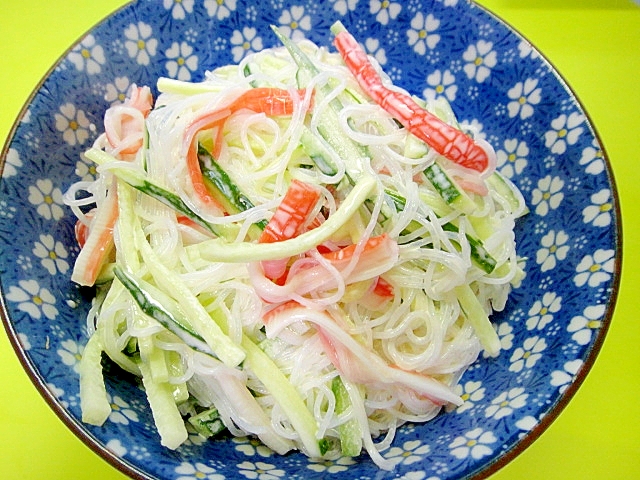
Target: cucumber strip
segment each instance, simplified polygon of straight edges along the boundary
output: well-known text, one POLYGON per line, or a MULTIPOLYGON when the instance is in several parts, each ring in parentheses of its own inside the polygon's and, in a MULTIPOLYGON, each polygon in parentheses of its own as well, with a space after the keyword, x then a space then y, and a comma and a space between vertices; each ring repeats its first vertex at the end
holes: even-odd
POLYGON ((331 159, 331 157, 325 146, 311 131, 306 125, 303 125, 300 140, 302 148, 320 171, 327 176, 333 176, 337 174, 338 170, 331 159))
MULTIPOLYGON (((486 250, 482 241, 468 234, 464 234, 469 244, 470 250, 470 255, 475 264, 488 274, 492 273, 496 269, 497 262, 490 253, 486 250)), ((442 225, 442 229, 446 231, 458 233, 459 231, 458 227, 451 223, 446 223, 442 225)))
POLYGON ((183 364, 182 363, 182 358, 178 352, 172 351, 165 351, 167 367, 170 377, 169 381, 172 387, 172 390, 175 402, 179 405, 187 401, 190 395, 187 387, 186 382, 175 383, 171 381, 171 378, 175 378, 182 377, 185 373, 183 364))
MULTIPOLYGON (((488 274, 492 273, 496 269, 497 262, 490 253, 486 250, 482 241, 468 234, 464 234, 469 244, 471 258, 475 264, 488 274)), ((401 195, 387 189, 385 192, 393 201, 397 209, 403 209, 406 201, 401 195)), ((442 225, 441 228, 446 231, 458 233, 459 231, 458 227, 452 223, 449 222, 442 225)), ((413 230, 410 225, 407 229, 409 232, 413 230)))
POLYGON ((439 194, 433 189, 426 187, 420 187, 418 193, 420 200, 432 210, 438 217, 442 217, 450 214, 453 210, 451 206, 445 202, 439 194))
POLYGON ((220 417, 218 410, 215 408, 211 408, 188 418, 188 422, 193 426, 197 433, 205 438, 210 438, 225 430, 226 428, 220 417))
POLYGON ((454 289, 462 310, 478 337, 482 346, 488 355, 496 357, 501 348, 500 340, 489 318, 470 286, 465 284, 459 286, 454 289))
MULTIPOLYGON (((313 415, 309 410, 299 393, 284 374, 267 353, 258 346, 253 340, 243 333, 241 341, 241 345, 246 353, 246 357, 243 366, 253 372, 271 394, 282 409, 294 428, 298 433, 308 455, 316 458, 324 455, 326 444, 323 439, 317 439, 317 424, 313 415)), ((224 312, 219 309, 211 311, 211 316, 226 334, 228 332, 228 321, 224 312)))
MULTIPOLYGON (((227 212, 232 214, 245 211, 256 207, 251 201, 239 188, 222 168, 209 151, 198 142, 198 157, 203 177, 210 191, 219 202, 223 205, 227 212)), ((262 231, 267 225, 267 219, 255 223, 262 231)))
MULTIPOLYGON (((138 252, 135 247, 134 234, 134 226, 137 220, 134 205, 137 195, 133 187, 122 180, 118 180, 117 187, 118 196, 117 247, 116 251, 117 255, 117 263, 122 263, 128 267, 131 271, 138 271, 141 267, 139 256, 138 252)), ((111 269, 113 275, 114 265, 111 269)))
POLYGON ((95 282, 96 286, 104 285, 112 281, 114 277, 113 270, 115 263, 109 263, 104 265, 101 269, 95 282))
POLYGON ((299 435, 308 455, 313 458, 318 458, 322 456, 325 449, 322 440, 317 438, 318 427, 314 417, 307 407, 303 399, 295 388, 269 356, 264 353, 256 344, 245 335, 243 335, 242 346, 246 353, 245 367, 252 370, 278 403, 285 413, 291 424, 299 435))
POLYGON ((126 272, 121 267, 116 267, 113 272, 130 294, 143 313, 155 320, 182 340, 193 349, 208 355, 213 355, 212 351, 201 336, 184 320, 183 315, 176 314, 179 308, 177 303, 158 289, 131 274, 126 272))
POLYGON ((486 181, 494 190, 506 203, 509 207, 511 211, 517 218, 526 214, 528 211, 525 201, 521 193, 512 182, 497 171, 495 171, 488 177, 486 181))
MULTIPOLYGON (((352 184, 358 181, 364 173, 358 164, 358 159, 370 158, 366 148, 354 142, 338 127, 339 123, 338 113, 343 107, 339 99, 333 98, 329 103, 329 108, 323 110, 319 115, 318 132, 344 162, 346 166, 346 174, 352 184)), ((320 73, 318 69, 308 56, 293 42, 279 31, 278 27, 272 26, 272 30, 285 47, 298 67, 298 71, 296 77, 298 88, 306 88, 310 80, 320 73)), ((316 104, 321 103, 331 92, 331 88, 326 85, 315 89, 316 104)))
MULTIPOLYGON (((178 195, 158 185, 147 178, 142 172, 127 168, 114 167, 109 169, 113 174, 137 190, 159 201, 165 205, 184 215, 216 236, 222 236, 226 238, 234 238, 229 226, 223 225, 213 225, 205 220, 192 210, 189 207, 178 195)), ((91 148, 85 154, 86 158, 90 159, 99 165, 106 165, 117 160, 107 153, 96 148, 91 148)))
POLYGON ((106 391, 103 375, 103 371, 101 362, 103 349, 99 336, 100 335, 94 334, 89 339, 85 347, 79 364, 80 386, 80 403, 83 422, 93 425, 102 426, 112 412, 106 391))
MULTIPOLYGON (((360 454, 363 446, 362 439, 362 431, 356 418, 351 418, 346 422, 338 426, 338 430, 341 447, 341 452, 343 456, 354 457, 360 454)), ((335 376, 332 382, 332 391, 336 399, 335 413, 339 415, 352 408, 351 400, 340 376, 335 376)))
POLYGON ((475 202, 460 188, 456 184, 446 173, 442 167, 436 163, 433 163, 423 171, 426 177, 434 187, 443 200, 453 208, 465 214, 471 214, 476 208, 475 202))
POLYGON ((142 374, 142 381, 157 429, 161 439, 161 444, 166 447, 175 450, 188 438, 188 433, 182 417, 174 399, 171 387, 167 382, 157 382, 153 380, 149 366, 143 362, 140 362, 139 367, 142 374))
MULTIPOLYGON (((251 76, 253 72, 251 71, 251 67, 249 63, 247 63, 244 68, 243 70, 243 74, 245 78, 251 76)), ((249 83, 252 88, 259 88, 259 83, 255 80, 253 80, 249 82, 249 83)))
POLYGON ((153 381, 164 383, 169 381, 169 374, 163 350, 157 348, 154 344, 153 337, 151 336, 146 336, 142 337, 138 337, 138 347, 141 361, 149 365, 149 368, 153 381))
POLYGON ((232 341, 228 336, 224 334, 216 323, 211 321, 210 317, 198 299, 184 283, 178 274, 166 267, 148 242, 141 228, 136 228, 136 244, 140 251, 144 262, 158 287, 166 292, 172 292, 171 296, 179 305, 189 322, 219 359, 228 366, 234 367, 241 363, 244 358, 244 353, 241 348, 232 341))
MULTIPOLYGON (((123 347, 119 340, 120 334, 126 327, 126 318, 122 312, 114 313, 110 307, 122 300, 124 296, 128 295, 126 290, 119 281, 115 281, 111 285, 106 294, 101 306, 101 311, 96 332, 93 334, 99 336, 103 350, 111 360, 118 364, 121 368, 135 375, 139 376, 140 372, 137 363, 128 354, 123 351, 123 347)), ((128 349, 129 342, 124 349, 128 349)))
POLYGON ((237 243, 228 243, 216 238, 188 247, 187 250, 192 260, 200 257, 209 261, 216 261, 232 263, 242 263, 266 260, 275 260, 303 253, 325 241, 347 223, 365 201, 377 185, 377 180, 370 176, 365 176, 357 183, 338 208, 323 224, 296 237, 278 242, 257 244, 245 242, 237 243))

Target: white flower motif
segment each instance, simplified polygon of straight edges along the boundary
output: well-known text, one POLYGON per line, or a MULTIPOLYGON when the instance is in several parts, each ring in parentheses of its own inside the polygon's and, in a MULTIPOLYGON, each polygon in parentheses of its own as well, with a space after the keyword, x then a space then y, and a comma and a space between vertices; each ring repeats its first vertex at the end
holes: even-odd
POLYGON ((311 17, 305 14, 305 9, 301 6, 293 6, 288 10, 284 10, 279 18, 279 22, 281 26, 281 30, 284 35, 295 41, 299 41, 305 38, 305 31, 309 31, 311 28, 311 17))
POLYGON ((61 342, 61 348, 57 350, 57 353, 60 357, 63 363, 64 364, 72 368, 75 373, 79 373, 79 368, 80 362, 84 348, 73 340, 66 340, 61 342))
POLYGON ((497 160, 497 167, 502 175, 510 179, 514 178, 516 174, 521 174, 528 162, 527 157, 529 154, 529 149, 526 142, 515 139, 508 139, 504 141, 504 149, 497 150, 496 154, 497 160))
POLYGON ((54 113, 56 130, 63 132, 63 138, 65 142, 72 146, 78 144, 82 145, 89 137, 90 122, 86 116, 85 112, 81 110, 77 110, 75 105, 71 103, 66 103, 59 108, 60 113, 54 113))
POLYGON ((410 440, 412 441, 407 441, 400 447, 393 447, 388 450, 384 456, 396 466, 400 464, 409 465, 421 461, 431 450, 428 444, 423 444, 420 440, 410 440))
POLYGON ((551 385, 559 387, 559 393, 563 393, 574 380, 583 363, 582 359, 578 359, 564 363, 563 371, 557 370, 552 372, 550 381, 551 385))
POLYGON ((480 381, 467 381, 464 385, 458 384, 455 388, 456 393, 460 396, 464 403, 458 407, 457 406, 456 413, 462 413, 474 407, 475 403, 483 399, 485 395, 485 389, 480 381))
POLYGON ((536 206, 535 211, 536 214, 542 216, 546 216, 550 209, 557 209, 564 197, 562 190, 564 186, 564 181, 559 177, 552 177, 548 175, 538 181, 537 188, 532 191, 532 205, 536 206))
POLYGON ((586 165, 585 171, 590 174, 595 175, 602 173, 605 169, 604 153, 598 142, 594 139, 591 146, 587 147, 583 150, 581 158, 579 162, 580 165, 586 165))
POLYGON ((461 130, 465 131, 470 133, 473 138, 478 139, 486 139, 486 133, 483 131, 484 127, 482 123, 476 118, 474 118, 470 121, 466 120, 462 120, 459 122, 461 130))
POLYGON ((591 195, 590 199, 592 204, 584 208, 582 214, 584 223, 591 223, 595 226, 600 227, 608 227, 611 223, 612 219, 611 210, 613 209, 613 205, 611 201, 611 193, 609 189, 603 189, 598 192, 591 195))
POLYGON ((129 425, 130 422, 138 422, 139 420, 137 413, 131 408, 129 404, 120 397, 116 395, 111 397, 109 402, 111 407, 111 412, 108 419, 116 424, 129 425))
POLYGON ((170 48, 165 53, 168 59, 165 65, 170 77, 185 81, 191 80, 191 72, 195 71, 198 67, 198 57, 193 54, 193 47, 184 41, 179 44, 178 42, 173 42, 170 48))
POLYGON ((496 66, 497 62, 497 55, 493 48, 493 43, 484 40, 479 40, 475 45, 471 44, 463 54, 463 59, 467 62, 463 68, 469 79, 474 79, 478 82, 481 83, 489 77, 492 68, 496 66))
POLYGON ((330 0, 334 5, 334 10, 344 16, 349 11, 354 11, 357 5, 358 0, 330 0))
POLYGON ((105 94, 104 99, 112 105, 118 104, 122 104, 126 100, 131 84, 129 78, 125 77, 116 77, 113 82, 106 85, 105 90, 105 94))
POLYGON ((440 20, 436 19, 432 14, 429 14, 425 17, 422 12, 418 12, 414 18, 410 22, 411 28, 407 32, 409 46, 413 46, 415 52, 421 55, 425 55, 427 49, 434 49, 440 40, 440 35, 434 32, 440 27, 440 20))
POLYGON ((152 26, 140 21, 136 24, 131 24, 125 29, 124 34, 126 39, 124 44, 130 57, 135 58, 137 63, 145 66, 150 64, 150 57, 155 56, 158 43, 157 39, 151 38, 152 32, 152 26))
POLYGON ((513 327, 507 322, 503 322, 498 325, 496 330, 500 341, 502 350, 508 350, 512 348, 514 335, 513 332, 513 327))
POLYGON ((216 16, 218 20, 222 20, 230 16, 231 11, 235 11, 236 7, 236 0, 205 0, 204 5, 206 9, 209 16, 212 17, 216 16))
POLYGON ((325 472, 328 474, 335 474, 347 471, 350 466, 356 463, 351 457, 341 457, 335 460, 319 459, 310 459, 307 468, 318 473, 325 472))
POLYGON ((450 102, 455 100, 458 88, 455 82, 455 76, 448 69, 444 71, 436 70, 427 76, 427 84, 431 87, 424 90, 423 95, 428 101, 432 101, 439 97, 444 97, 450 102))
POLYGON ((380 43, 378 39, 374 38, 366 38, 364 45, 366 51, 370 52, 370 55, 372 55, 380 65, 386 64, 387 60, 385 49, 380 47, 380 43))
POLYGON ((65 408, 66 408, 70 407, 68 402, 64 400, 64 397, 65 393, 63 389, 56 386, 55 384, 51 383, 47 383, 46 385, 50 392, 56 397, 65 408))
POLYGON ((239 473, 250 479, 267 480, 276 480, 284 476, 285 472, 281 469, 277 469, 274 465, 258 461, 254 463, 246 461, 237 465, 239 473))
POLYGON ((573 333, 572 338, 574 341, 580 345, 586 345, 590 343, 593 330, 599 329, 602 325, 602 321, 605 311, 605 305, 593 305, 585 308, 582 315, 576 316, 572 318, 567 328, 568 332, 573 333))
POLYGON ((256 36, 257 30, 251 27, 244 27, 242 32, 235 30, 231 38, 232 50, 232 54, 235 62, 238 63, 247 53, 262 50, 263 46, 261 37, 256 36))
POLYGON ((539 58, 539 53, 535 50, 531 44, 525 40, 523 40, 518 44, 518 49, 520 58, 525 58, 529 56, 533 59, 539 58))
POLYGON ((89 34, 69 53, 68 58, 71 63, 73 63, 77 70, 81 71, 85 69, 88 74, 98 74, 101 70, 101 65, 105 64, 105 59, 103 47, 101 45, 97 45, 95 38, 92 34, 89 34))
POLYGON ((526 401, 528 396, 524 388, 516 387, 507 392, 503 392, 493 399, 490 405, 485 409, 485 417, 493 417, 496 421, 512 414, 515 409, 519 409, 526 405, 526 401))
POLYGON ((32 251, 35 256, 41 259, 41 263, 51 275, 55 275, 58 271, 61 273, 66 273, 69 268, 69 263, 64 259, 68 258, 68 253, 61 242, 56 242, 53 236, 49 234, 41 234, 39 242, 36 242, 32 251))
POLYGON ((516 348, 510 359, 511 363, 508 371, 519 372, 524 368, 532 368, 542 356, 542 352, 546 349, 547 345, 545 339, 537 336, 526 338, 522 347, 516 348))
POLYGON ((48 220, 58 220, 62 218, 64 214, 62 207, 63 203, 63 194, 59 188, 55 187, 50 179, 42 179, 36 181, 36 185, 29 186, 29 194, 28 199, 30 203, 36 207, 38 214, 48 220))
POLYGON ((9 287, 9 291, 6 295, 7 300, 18 303, 18 309, 26 313, 35 319, 39 319, 43 316, 52 320, 58 315, 58 311, 55 306, 56 300, 47 288, 41 288, 36 280, 22 280, 18 282, 18 287, 13 285, 9 287))
POLYGON ((610 279, 614 269, 615 263, 615 254, 614 250, 597 249, 593 255, 588 255, 582 258, 576 269, 576 274, 574 277, 574 283, 579 287, 586 285, 590 287, 596 287, 610 279))
POLYGON ((18 170, 23 164, 18 151, 14 148, 10 148, 6 156, 4 168, 2 175, 5 178, 11 177, 16 175, 18 170))
POLYGON ((568 116, 563 114, 551 121, 552 130, 545 132, 545 146, 549 148, 552 153, 559 154, 565 153, 567 146, 575 144, 582 133, 584 129, 581 125, 585 119, 584 115, 574 112, 568 116))
POLYGON ((119 439, 113 439, 108 441, 106 445, 107 449, 114 453, 115 454, 120 457, 124 457, 128 452, 128 450, 124 446, 119 439))
POLYGON ((518 428, 522 430, 529 431, 533 429, 539 422, 535 417, 531 416, 526 416, 515 422, 515 424, 518 428))
POLYGON ((541 99, 541 88, 536 88, 538 84, 538 79, 529 78, 522 82, 517 83, 506 93, 511 100, 507 106, 510 118, 518 116, 523 120, 532 116, 534 112, 534 105, 537 105, 541 99))
POLYGON ((541 271, 547 271, 555 268, 557 260, 564 260, 570 248, 567 244, 569 237, 563 230, 556 232, 552 230, 541 238, 541 242, 542 248, 537 251, 536 257, 536 261, 541 267, 541 271))
POLYGON ((394 2, 387 0, 379 1, 381 0, 370 0, 370 13, 376 15, 376 21, 383 25, 387 25, 390 19, 395 20, 399 14, 402 9, 402 5, 398 2, 394 2))
POLYGON ((200 462, 193 464, 185 462, 182 462, 179 466, 175 468, 175 472, 180 475, 176 480, 224 480, 226 476, 216 473, 216 470, 200 462))
POLYGON ((257 454, 263 457, 270 457, 273 452, 260 441, 252 437, 233 437, 232 442, 238 444, 234 449, 243 453, 248 456, 253 456, 257 454))
POLYGON ((165 9, 170 10, 173 18, 178 20, 182 20, 186 17, 186 13, 192 13, 194 4, 194 0, 163 0, 163 5, 165 9))
POLYGON ((23 349, 27 351, 31 349, 31 344, 29 340, 28 336, 22 333, 18 333, 18 340, 23 349))
POLYGON ((452 455, 459 459, 464 459, 470 456, 474 459, 479 459, 487 455, 490 455, 493 451, 488 445, 495 443, 497 439, 492 431, 485 431, 481 428, 477 428, 468 432, 463 436, 457 436, 449 446, 452 455))
POLYGON ((88 163, 82 159, 83 157, 76 162, 75 174, 80 177, 82 181, 86 181, 90 182, 94 181, 97 177, 97 165, 93 162, 88 163))

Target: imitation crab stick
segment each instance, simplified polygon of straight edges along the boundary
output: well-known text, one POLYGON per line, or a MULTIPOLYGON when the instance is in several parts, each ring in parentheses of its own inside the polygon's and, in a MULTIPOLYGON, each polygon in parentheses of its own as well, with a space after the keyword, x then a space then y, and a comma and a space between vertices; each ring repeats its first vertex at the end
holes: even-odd
MULTIPOLYGON (((91 286, 95 283, 102 268, 107 261, 113 248, 113 229, 118 217, 118 205, 115 181, 107 193, 105 201, 86 217, 92 218, 91 225, 77 223, 75 229, 76 237, 81 248, 71 279, 81 285, 91 286)), ((138 87, 133 85, 130 89, 127 97, 123 104, 114 105, 105 112, 105 131, 107 140, 115 157, 122 160, 131 160, 143 145, 144 119, 152 108, 153 99, 149 87, 138 87)))
POLYGON ((390 364, 379 355, 362 344, 346 331, 325 311, 317 311, 300 306, 296 308, 294 304, 288 304, 288 308, 279 309, 275 310, 266 326, 266 332, 267 338, 274 338, 286 327, 297 322, 307 322, 313 325, 318 332, 327 356, 343 378, 355 383, 374 385, 384 385, 391 388, 406 389, 413 391, 422 398, 438 405, 449 403, 459 405, 463 402, 449 387, 430 376, 422 373, 404 370, 390 364))
POLYGON ((113 231, 118 215, 117 193, 114 185, 108 192, 104 202, 95 212, 95 216, 92 221, 86 240, 77 258, 72 275, 71 279, 80 285, 87 286, 95 285, 94 284, 103 266, 107 261, 113 249, 114 242, 113 237, 113 231))
POLYGON ((106 138, 117 158, 125 160, 136 154, 143 144, 144 128, 144 120, 152 108, 153 98, 149 87, 138 87, 133 85, 122 105, 115 105, 105 111, 104 123, 106 138))
MULTIPOLYGON (((321 197, 320 189, 314 185, 293 179, 281 202, 259 238, 259 243, 273 243, 293 238, 304 232, 321 197)), ((267 277, 273 279, 278 279, 285 273, 288 257, 279 260, 263 261, 262 266, 267 277)))
MULTIPOLYGON (((205 113, 197 117, 189 124, 183 138, 183 149, 186 160, 188 174, 196 197, 205 205, 210 206, 224 214, 224 208, 210 195, 204 182, 198 159, 198 134, 203 131, 210 130, 217 130, 214 150, 212 154, 215 159, 219 156, 221 145, 221 133, 227 119, 233 114, 241 110, 248 110, 270 116, 284 116, 293 114, 296 103, 288 90, 264 87, 247 90, 236 99, 228 105, 205 113)), ((299 92, 300 96, 304 96, 304 92, 299 92)))
POLYGON ((330 28, 335 35, 334 43, 341 55, 347 67, 354 76, 363 90, 378 104, 396 119, 415 136, 422 140, 439 154, 464 167, 482 173, 490 173, 495 165, 495 154, 490 146, 475 141, 461 131, 449 125, 418 105, 408 94, 391 89, 384 85, 381 78, 368 58, 366 53, 354 38, 339 21, 330 28))
MULTIPOLYGON (((345 285, 354 284, 358 282, 377 282, 379 276, 386 272, 397 260, 399 249, 397 242, 385 234, 370 238, 359 248, 354 244, 339 250, 321 254, 322 260, 333 270, 342 277, 345 285), (359 253, 355 256, 358 249, 359 253)), ((291 271, 283 285, 277 285, 267 281, 253 269, 250 271, 252 284, 257 293, 264 301, 272 303, 285 302, 293 298, 299 298, 312 293, 317 295, 321 293, 333 290, 338 286, 338 279, 328 270, 327 266, 311 258, 307 258, 304 266, 291 271)), ((389 289, 377 291, 381 296, 380 300, 392 294, 389 289)))

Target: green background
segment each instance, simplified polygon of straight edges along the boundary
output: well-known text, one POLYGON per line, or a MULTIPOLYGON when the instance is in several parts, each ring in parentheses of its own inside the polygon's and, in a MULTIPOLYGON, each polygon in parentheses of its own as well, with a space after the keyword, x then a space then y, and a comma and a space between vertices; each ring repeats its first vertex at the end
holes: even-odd
MULTIPOLYGON (((629 0, 481 0, 478 1, 522 33, 553 63, 577 95, 598 130, 614 170, 623 213, 624 249, 622 284, 613 321, 600 355, 583 385, 568 406, 546 432, 518 457, 493 476, 492 480, 523 479, 640 479, 640 323, 634 298, 640 288, 640 220, 639 156, 640 64, 640 8, 629 0)), ((125 477, 97 456, 70 432, 49 408, 26 376, 5 335, 0 333, 0 384, 2 388, 0 407, 0 479, 121 479, 125 477)), ((6 138, 22 106, 41 78, 65 50, 97 22, 126 2, 122 0, 21 0, 4 6, 0 15, 0 139, 6 138)))

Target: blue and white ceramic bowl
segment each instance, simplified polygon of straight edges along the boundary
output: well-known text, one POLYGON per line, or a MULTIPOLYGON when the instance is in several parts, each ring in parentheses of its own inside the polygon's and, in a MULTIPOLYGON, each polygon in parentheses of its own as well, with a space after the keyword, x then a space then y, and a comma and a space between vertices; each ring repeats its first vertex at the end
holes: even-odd
POLYGON ((610 167, 589 118, 560 76, 530 43, 484 9, 465 0, 333 0, 321 3, 314 0, 247 2, 237 0, 139 1, 122 8, 94 28, 64 55, 28 101, 2 154, 3 170, 0 186, 0 257, 4 325, 30 377, 64 422, 86 443, 124 473, 137 478, 179 478, 238 479, 253 478, 446 479, 489 475, 522 451, 553 421, 575 392, 592 365, 608 329, 620 279, 621 240, 618 201, 610 167), (121 100, 131 83, 154 85, 160 75, 198 81, 209 68, 238 61, 247 53, 277 44, 269 26, 275 24, 295 39, 305 37, 325 46, 330 42, 329 26, 338 18, 356 35, 396 82, 416 94, 447 97, 461 121, 474 124, 497 151, 499 170, 521 187, 531 211, 516 227, 520 254, 527 259, 525 282, 512 295, 506 311, 493 317, 504 349, 497 359, 481 358, 463 377, 459 391, 467 403, 425 424, 402 427, 392 448, 383 453, 398 464, 394 472, 382 472, 367 458, 316 463, 299 454, 278 457, 252 440, 232 439, 204 442, 195 436, 176 452, 161 447, 142 391, 134 380, 112 368, 106 383, 114 411, 102 429, 84 425, 80 419, 77 365, 86 339, 84 321, 89 301, 69 279, 77 249, 73 232, 74 219, 62 201, 62 193, 80 177, 91 178, 94 172, 79 156, 93 142, 106 107, 121 100))

